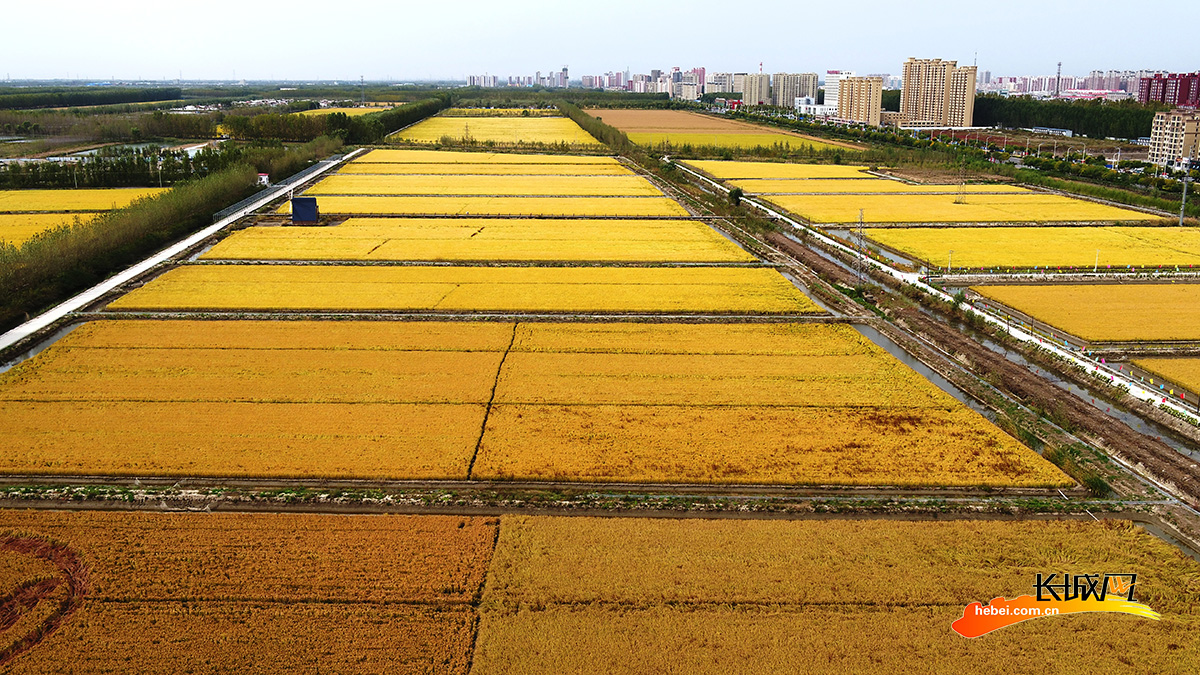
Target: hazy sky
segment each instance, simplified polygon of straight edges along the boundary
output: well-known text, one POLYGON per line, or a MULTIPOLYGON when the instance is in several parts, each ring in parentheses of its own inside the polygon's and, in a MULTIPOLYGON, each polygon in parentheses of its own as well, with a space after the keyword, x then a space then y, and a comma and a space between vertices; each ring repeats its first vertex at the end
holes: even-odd
POLYGON ((370 0, 257 2, 218 0, 191 3, 136 0, 107 4, 93 1, 61 0, 51 3, 6 3, 0 37, 0 75, 13 78, 158 79, 331 79, 457 79, 469 74, 526 75, 569 67, 572 78, 628 68, 634 72, 702 66, 710 70, 739 71, 796 72, 848 69, 864 73, 896 73, 907 56, 974 61, 995 75, 1051 74, 1060 60, 1066 75, 1085 75, 1092 69, 1200 70, 1200 48, 1194 38, 1200 20, 1200 1, 1176 0, 1155 4, 1155 15, 1143 14, 1152 4, 1107 0, 1012 0, 997 2, 862 0, 855 2, 766 2, 759 0, 668 2, 617 0, 594 2, 550 2, 542 0, 429 0, 418 2, 370 0))

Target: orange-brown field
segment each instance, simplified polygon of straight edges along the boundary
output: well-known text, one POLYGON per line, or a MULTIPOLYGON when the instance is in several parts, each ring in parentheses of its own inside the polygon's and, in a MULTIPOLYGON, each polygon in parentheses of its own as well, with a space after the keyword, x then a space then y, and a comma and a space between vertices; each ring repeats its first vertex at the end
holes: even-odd
POLYGON ((587 113, 622 131, 635 143, 652 146, 668 143, 672 145, 705 145, 743 147, 766 146, 785 144, 797 147, 810 146, 816 149, 832 149, 836 147, 855 151, 862 148, 852 144, 821 139, 781 130, 689 111, 664 110, 590 109, 587 113))
POLYGON ((490 560, 498 523, 495 519, 430 516, 364 516, 261 514, 189 514, 25 511, 0 510, 0 577, 7 586, 37 584, 25 608, 6 606, 19 619, 0 633, 0 664, 12 673, 114 672, 254 672, 467 673, 476 613, 471 603, 480 590, 490 560))

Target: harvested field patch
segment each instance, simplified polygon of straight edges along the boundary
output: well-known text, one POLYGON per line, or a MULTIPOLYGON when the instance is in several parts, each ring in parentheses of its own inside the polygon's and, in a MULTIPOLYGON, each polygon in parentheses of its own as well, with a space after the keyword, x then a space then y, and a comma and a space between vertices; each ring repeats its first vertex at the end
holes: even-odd
POLYGON ((201 257, 205 259, 480 261, 485 260, 526 261, 673 262, 751 262, 757 259, 702 222, 675 220, 566 220, 353 218, 337 227, 256 227, 235 232, 201 257))
POLYGON ((737 133, 673 132, 631 132, 626 134, 633 143, 652 148, 682 148, 686 146, 699 147, 707 146, 729 148, 783 147, 795 151, 806 150, 810 152, 822 150, 831 150, 842 149, 838 146, 801 136, 766 131, 759 133, 737 133))
POLYGON ((662 196, 663 192, 641 176, 487 176, 469 175, 420 176, 332 175, 305 191, 306 195, 450 195, 583 196, 662 196))
POLYGON ((967 195, 964 203, 957 203, 958 195, 930 195, 926 194, 771 196, 770 201, 814 223, 856 223, 861 209, 867 223, 972 222, 1066 222, 1145 221, 1153 217, 1147 214, 1088 201, 1050 194, 1029 193, 1006 195, 967 195))
POLYGON ((480 587, 490 559, 497 521, 488 519, 429 516, 344 516, 264 514, 147 514, 143 513, 14 511, 0 511, 0 530, 30 534, 66 543, 87 562, 90 588, 83 605, 63 626, 8 666, 8 673, 64 672, 84 663, 99 673, 126 670, 130 655, 136 655, 142 672, 222 672, 279 668, 352 670, 356 672, 467 672, 475 614, 470 602, 480 587))
POLYGON ((599 142, 570 119, 562 117, 473 117, 435 116, 424 120, 399 132, 390 138, 417 143, 436 143, 447 137, 456 141, 473 141, 484 143, 510 144, 514 145, 531 143, 552 144, 565 144, 573 146, 601 146, 599 142))
POLYGON ((468 151, 405 149, 373 149, 351 161, 347 166, 358 164, 387 163, 409 164, 414 163, 447 164, 556 164, 577 165, 584 164, 620 166, 620 162, 612 156, 508 153, 501 153, 490 151, 468 151))
POLYGON ((44 189, 22 190, 0 190, 0 212, 83 211, 100 211, 121 208, 139 199, 158 194, 166 190, 159 188, 98 188, 94 189, 44 189))
MULTIPOLYGON (((516 216, 631 217, 673 216, 688 217, 688 212, 674 200, 663 197, 442 197, 323 196, 316 199, 322 214, 381 215, 511 215, 516 216)), ((278 213, 291 214, 291 201, 279 208, 278 213)))
POLYGON ((871 229, 866 233, 869 238, 925 262, 941 266, 952 249, 954 267, 990 267, 994 266, 1102 268, 1140 266, 1200 265, 1200 228, 1134 227, 1050 227, 1028 228, 985 227, 981 228, 899 228, 871 229))
POLYGON ((1200 392, 1200 358, 1147 358, 1131 361, 1134 365, 1180 385, 1193 392, 1200 392))
POLYGON ((767 673, 910 672, 916 663, 925 672, 963 673, 982 660, 1001 658, 1019 670, 1044 670, 1049 662, 1055 673, 1086 673, 1098 662, 1108 672, 1139 673, 1146 663, 1167 671, 1186 672, 1200 662, 1200 649, 1186 638, 1200 628, 1195 583, 1197 564, 1136 526, 1121 522, 1031 522, 763 521, 546 518, 510 516, 504 520, 484 596, 474 668, 478 673, 623 672, 731 672, 743 669, 767 673), (1124 616, 1079 616, 1038 619, 1007 628, 980 640, 964 640, 948 628, 969 603, 1030 593, 1035 575, 1065 562, 1083 569, 1125 569, 1138 574, 1138 598, 1164 615, 1157 623, 1124 616), (1097 652, 1093 643, 1076 639, 1080 631, 1131 650, 1097 652))
POLYGON ((875 180, 874 176, 866 173, 869 167, 865 166, 802 164, 775 162, 728 161, 716 160, 686 160, 684 163, 722 180, 745 179, 860 179, 875 180))
POLYGON ((319 108, 310 110, 302 111, 296 114, 308 116, 322 116, 335 113, 344 114, 348 116, 353 117, 389 110, 391 108, 379 107, 332 107, 328 108, 319 108))
POLYGON ((388 267, 335 266, 309 267, 243 265, 239 266, 184 266, 171 271, 109 305, 109 309, 132 310, 328 310, 578 312, 719 313, 779 314, 817 313, 821 310, 775 270, 760 268, 648 268, 388 267))
POLYGON ((981 295, 1004 304, 1077 337, 1093 342, 1150 342, 1160 340, 1200 340, 1200 284, 1133 284, 1121 285, 1099 284, 1094 285, 1033 285, 972 287, 981 295))

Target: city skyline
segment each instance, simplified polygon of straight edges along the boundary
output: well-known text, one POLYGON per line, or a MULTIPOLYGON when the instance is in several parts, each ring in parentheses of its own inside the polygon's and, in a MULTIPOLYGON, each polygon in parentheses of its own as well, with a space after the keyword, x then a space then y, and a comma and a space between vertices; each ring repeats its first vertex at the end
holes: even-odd
MULTIPOLYGON (((1114 2, 1093 2, 1085 15, 1064 2, 1009 2, 1003 15, 936 0, 914 12, 894 4, 868 0, 855 9, 853 32, 820 29, 847 20, 843 8, 832 6, 780 6, 755 0, 731 7, 710 1, 648 4, 615 0, 605 5, 603 14, 537 0, 498 4, 467 0, 449 11, 439 6, 398 6, 378 0, 362 0, 352 16, 328 22, 329 5, 295 1, 284 14, 269 7, 212 0, 200 18, 187 8, 135 0, 116 13, 90 3, 67 0, 56 14, 52 47, 39 31, 12 31, 0 45, 0 72, 6 79, 163 80, 357 80, 360 76, 373 81, 461 80, 471 74, 526 75, 569 67, 572 74, 597 74, 617 69, 639 72, 674 67, 736 72, 785 72, 819 72, 844 68, 863 73, 896 73, 907 58, 938 56, 999 74, 1048 74, 1062 61, 1065 73, 1082 76, 1095 69, 1191 71, 1197 68, 1186 28, 1200 20, 1200 6, 1180 5, 1171 21, 1156 27, 1152 50, 1142 40, 1110 38, 1129 12, 1114 2), (725 19, 756 15, 764 17, 752 44, 729 33, 725 19)), ((5 16, 10 26, 44 24, 44 11, 28 4, 10 8, 5 16)))

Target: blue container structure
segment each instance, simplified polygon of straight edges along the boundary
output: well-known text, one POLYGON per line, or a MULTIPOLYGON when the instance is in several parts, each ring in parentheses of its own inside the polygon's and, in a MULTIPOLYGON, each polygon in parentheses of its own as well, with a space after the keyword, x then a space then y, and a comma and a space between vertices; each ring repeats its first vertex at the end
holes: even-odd
POLYGON ((319 219, 319 213, 316 197, 295 197, 291 199, 292 221, 294 223, 302 222, 309 223, 316 223, 319 219))

